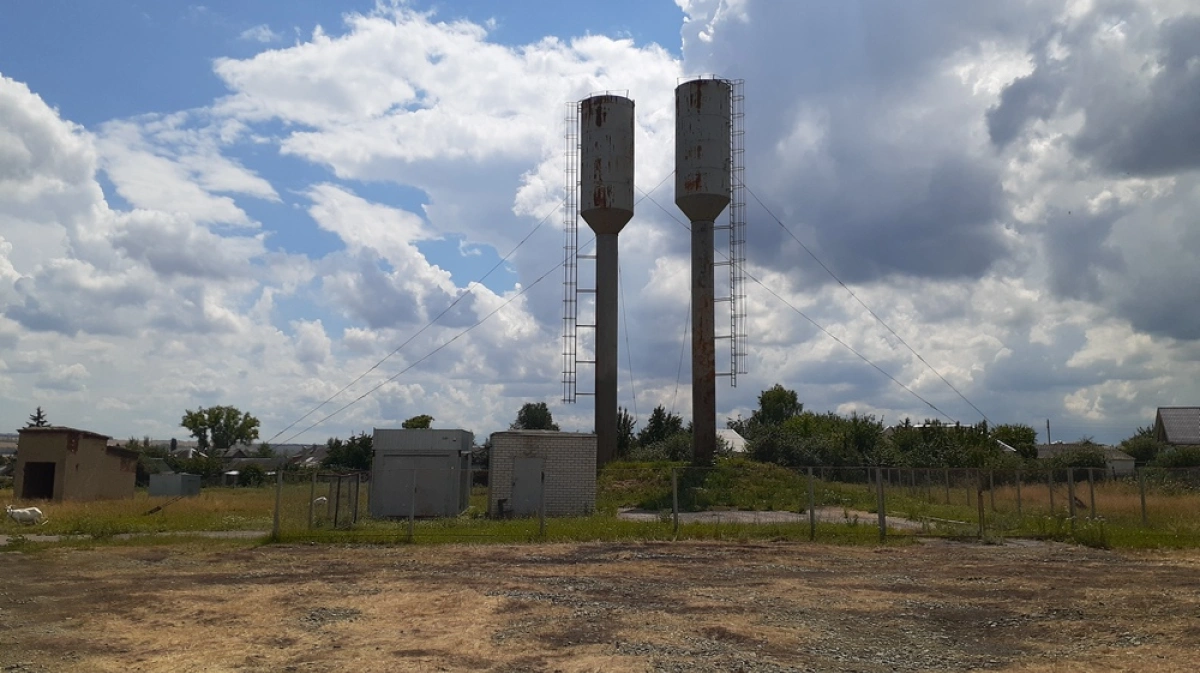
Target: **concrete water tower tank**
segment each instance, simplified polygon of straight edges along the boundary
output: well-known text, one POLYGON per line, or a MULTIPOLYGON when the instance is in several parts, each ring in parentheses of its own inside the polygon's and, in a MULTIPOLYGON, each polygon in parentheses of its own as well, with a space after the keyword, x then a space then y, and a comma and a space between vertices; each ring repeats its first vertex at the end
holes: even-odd
POLYGON ((615 457, 617 442, 618 326, 618 234, 633 215, 634 191, 634 102, 629 98, 613 95, 596 95, 583 100, 580 106, 580 214, 597 236, 596 272, 595 383, 595 430, 597 437, 597 464, 602 465, 615 457))
POLYGON ((716 442, 716 387, 714 313, 714 221, 730 203, 732 180, 732 83, 719 79, 698 79, 681 83, 676 90, 676 204, 691 222, 692 240, 692 298, 693 462, 699 465, 711 464, 715 458, 716 442))

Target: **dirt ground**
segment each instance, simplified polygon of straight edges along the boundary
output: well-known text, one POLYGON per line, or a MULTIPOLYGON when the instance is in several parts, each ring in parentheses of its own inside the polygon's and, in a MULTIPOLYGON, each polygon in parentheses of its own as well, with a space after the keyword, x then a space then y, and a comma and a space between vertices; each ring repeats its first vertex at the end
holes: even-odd
POLYGON ((1200 635, 1200 552, 1127 553, 1039 543, 987 546, 942 541, 899 547, 840 547, 792 543, 664 543, 386 547, 276 546, 246 547, 227 541, 215 546, 172 545, 0 552, 0 672, 196 671, 858 671, 1195 671, 1200 635))

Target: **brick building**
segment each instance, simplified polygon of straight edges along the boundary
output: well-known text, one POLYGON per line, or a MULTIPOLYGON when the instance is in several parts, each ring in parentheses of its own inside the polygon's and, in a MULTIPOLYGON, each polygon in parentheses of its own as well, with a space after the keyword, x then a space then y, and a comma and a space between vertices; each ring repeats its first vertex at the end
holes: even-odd
POLYGON ((576 433, 536 430, 501 431, 492 435, 489 471, 489 515, 494 516, 527 516, 535 514, 544 498, 546 516, 584 516, 594 512, 596 499, 597 439, 595 434, 576 433))

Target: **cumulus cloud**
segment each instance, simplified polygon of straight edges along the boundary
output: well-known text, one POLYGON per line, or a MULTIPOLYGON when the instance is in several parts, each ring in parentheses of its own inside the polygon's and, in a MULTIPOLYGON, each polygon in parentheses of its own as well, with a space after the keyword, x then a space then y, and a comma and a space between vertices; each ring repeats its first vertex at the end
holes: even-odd
POLYGON ((1196 168, 1197 15, 1188 2, 966 3, 928 0, 912 5, 681 0, 683 57, 659 47, 597 36, 551 37, 521 45, 498 44, 485 26, 387 3, 278 49, 269 26, 251 28, 242 38, 265 45, 250 58, 217 58, 213 69, 229 92, 204 108, 114 120, 87 131, 62 118, 23 83, 0 79, 0 344, 5 344, 0 393, 14 410, 35 394, 70 409, 80 422, 121 420, 115 434, 170 434, 182 408, 229 402, 258 413, 268 431, 282 428, 389 355, 346 396, 379 389, 305 439, 387 425, 421 412, 480 432, 505 427, 525 400, 550 401, 563 427, 591 429, 590 405, 558 406, 562 291, 559 281, 563 104, 600 90, 627 90, 636 102, 638 212, 622 235, 623 331, 628 331, 633 381, 622 356, 623 405, 636 388, 643 415, 657 403, 689 408, 687 352, 679 366, 688 302, 688 237, 670 194, 674 131, 672 91, 680 75, 711 72, 747 80, 747 186, 896 333, 889 333, 751 199, 747 270, 771 290, 747 282, 750 373, 719 393, 721 415, 748 414, 758 392, 779 381, 799 391, 808 408, 874 413, 890 421, 939 414, 857 358, 813 323, 845 342, 950 417, 973 422, 976 413, 902 344, 901 338, 997 422, 1038 422, 1051 415, 1065 432, 1119 440, 1160 404, 1196 403, 1200 327, 1191 290, 1200 280, 1196 168), (518 284, 469 286, 423 254, 423 245, 451 237, 467 248, 508 252, 544 219, 545 223, 508 261, 518 284), (269 251, 264 244, 286 226, 313 226, 335 243, 330 251, 303 255, 269 251), (311 169, 300 189, 237 157, 248 142, 311 169), (254 203, 280 204, 282 195, 301 201, 286 222, 251 217, 254 203), (392 184, 419 195, 420 206, 374 198, 392 184), (131 208, 112 207, 100 186, 99 170, 131 208), (84 392, 102 401, 103 415, 86 404, 84 392))

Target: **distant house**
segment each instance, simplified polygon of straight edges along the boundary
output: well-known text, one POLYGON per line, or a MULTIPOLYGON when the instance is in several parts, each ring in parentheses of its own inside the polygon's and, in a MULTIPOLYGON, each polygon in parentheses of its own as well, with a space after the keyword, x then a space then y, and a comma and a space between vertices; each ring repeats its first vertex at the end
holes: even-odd
POLYGON ((293 465, 299 468, 315 468, 319 467, 328 454, 328 446, 324 444, 308 446, 301 449, 289 458, 289 462, 293 465))
POLYGON ((1047 459, 1060 454, 1086 450, 1098 450, 1104 455, 1107 468, 1113 476, 1124 476, 1134 474, 1136 461, 1132 456, 1115 447, 1095 444, 1057 442, 1052 444, 1041 444, 1037 446, 1039 459, 1047 459))
POLYGON ((716 432, 719 439, 723 441, 731 453, 745 453, 746 449, 746 441, 739 433, 732 429, 726 428, 718 428, 716 432))
POLYGON ((1200 407, 1160 407, 1157 411, 1154 432, 1154 436, 1157 441, 1170 445, 1200 445, 1200 407))

